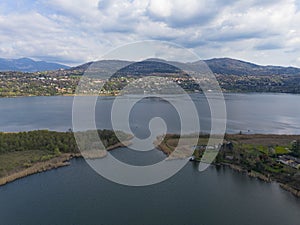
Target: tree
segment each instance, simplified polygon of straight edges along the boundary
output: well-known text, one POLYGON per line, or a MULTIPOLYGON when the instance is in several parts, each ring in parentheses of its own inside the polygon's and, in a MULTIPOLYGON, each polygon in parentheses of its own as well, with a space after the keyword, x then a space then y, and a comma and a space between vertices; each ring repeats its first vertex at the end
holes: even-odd
POLYGON ((299 156, 300 156, 300 141, 298 140, 294 140, 292 143, 292 148, 291 149, 294 155, 299 156))
POLYGON ((61 153, 58 147, 55 147, 54 150, 54 154, 57 156, 61 155, 61 153))

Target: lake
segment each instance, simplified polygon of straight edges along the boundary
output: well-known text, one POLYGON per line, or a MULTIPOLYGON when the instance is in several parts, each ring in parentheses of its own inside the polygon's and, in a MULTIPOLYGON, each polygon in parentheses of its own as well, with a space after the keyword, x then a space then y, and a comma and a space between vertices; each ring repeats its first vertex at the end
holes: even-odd
MULTIPOLYGON (((126 224, 137 225, 169 224, 174 225, 192 224, 215 225, 265 225, 284 224, 295 225, 299 224, 300 212, 300 201, 288 193, 284 191, 276 184, 267 184, 229 169, 218 169, 211 167, 201 174, 193 163, 188 163, 178 174, 166 181, 152 186, 138 187, 121 186, 106 180, 90 169, 83 159, 72 160, 71 166, 66 167, 31 176, 14 182, 0 188, 0 208, 1 224, 10 225, 88 225, 122 225, 126 224)), ((123 154, 121 149, 115 154, 123 154)))
MULTIPOLYGON (((283 190, 276 183, 268 184, 226 168, 217 169, 213 165, 203 172, 198 172, 197 164, 190 162, 178 173, 166 181, 155 185, 143 187, 132 187, 119 185, 106 180, 91 169, 83 159, 73 159, 70 166, 30 176, 0 187, 0 223, 6 225, 88 225, 98 224, 109 225, 128 224, 133 225, 164 224, 177 225, 187 224, 212 225, 265 225, 284 224, 295 225, 299 224, 300 212, 300 200, 283 190)), ((228 117, 227 126, 227 132, 272 133, 281 134, 300 133, 300 96, 284 94, 225 94, 228 117)), ((25 97, 21 98, 0 98, 0 131, 19 131, 39 129, 46 129, 64 131, 72 127, 72 97, 25 97)), ((171 105, 158 99, 146 99, 140 101, 133 109, 130 118, 132 130, 142 137, 149 135, 147 125, 151 117, 159 116, 165 119, 169 132, 177 132, 181 125, 175 121, 178 116, 171 105)), ((165 157, 160 151, 154 150, 148 155, 141 152, 134 152, 126 148, 119 148, 112 152, 113 156, 122 161, 131 163, 135 165, 143 165, 159 161, 165 157)), ((109 120, 110 108, 114 98, 103 96, 96 109, 97 127, 102 128, 111 128, 109 120)), ((209 120, 205 100, 202 95, 196 94, 191 97, 196 103, 199 113, 201 126, 205 132, 209 129, 209 120)), ((177 96, 177 101, 185 101, 177 96)))
MULTIPOLYGON (((234 133, 241 132, 248 133, 300 134, 300 95, 282 94, 224 94, 227 112, 227 132, 234 133)), ((17 131, 23 131, 39 129, 45 129, 61 131, 65 131, 72 128, 72 109, 73 97, 53 96, 55 97, 32 97, 10 98, 0 98, 0 131, 12 132, 17 131)), ((181 125, 177 123, 178 119, 178 115, 172 106, 165 101, 154 99, 145 99, 138 102, 132 110, 130 117, 130 121, 132 130, 141 136, 148 132, 148 123, 151 118, 155 116, 162 117, 167 122, 169 132, 178 132, 181 125)), ((98 128, 111 128, 110 115, 112 103, 115 97, 101 97, 97 104, 96 110, 97 116, 97 124, 98 128)), ((192 99, 195 103, 200 116, 201 131, 210 131, 210 113, 204 96, 200 94, 192 94, 192 99)), ((184 104, 187 98, 174 97, 179 104, 184 104)), ((128 97, 124 96, 123 100, 125 103, 128 97)), ((186 108, 186 113, 189 113, 189 108, 186 108)), ((191 124, 195 121, 191 120, 191 124)))

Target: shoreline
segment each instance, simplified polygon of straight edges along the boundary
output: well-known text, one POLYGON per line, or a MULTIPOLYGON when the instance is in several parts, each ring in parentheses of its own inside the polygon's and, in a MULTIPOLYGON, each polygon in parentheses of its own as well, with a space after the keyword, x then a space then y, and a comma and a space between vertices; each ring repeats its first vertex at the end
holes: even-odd
MULTIPOLYGON (((78 153, 64 153, 59 156, 53 158, 49 160, 42 162, 35 162, 32 166, 15 171, 10 174, 6 175, 7 176, 0 177, 0 187, 12 182, 16 180, 24 178, 28 176, 58 168, 67 166, 71 165, 70 160, 74 158, 80 158, 95 159, 105 157, 108 151, 110 151, 120 147, 128 146, 132 144, 129 140, 112 145, 108 147, 104 153, 104 154, 98 152, 90 154, 85 154, 80 152, 78 153)), ((246 174, 249 177, 256 178, 260 180, 268 183, 275 182, 284 190, 294 195, 295 197, 300 198, 300 190, 294 188, 277 180, 273 180, 270 176, 266 176, 262 174, 252 170, 248 171, 242 167, 242 166, 226 162, 222 162, 218 163, 212 163, 216 168, 218 165, 229 168, 240 173, 246 174)), ((164 146, 156 145, 156 148, 161 151, 168 157, 172 152, 170 148, 165 149, 164 146)))
MULTIPOLYGON (((264 175, 260 173, 253 171, 248 172, 248 171, 244 169, 240 166, 234 164, 226 163, 220 163, 221 166, 227 167, 233 170, 246 175, 251 178, 256 178, 261 181, 268 183, 272 183, 273 182, 277 184, 284 190, 294 195, 295 197, 300 198, 300 190, 298 190, 288 185, 275 180, 272 180, 271 178, 264 175)), ((216 167, 216 164, 212 164, 215 165, 216 167)))
MULTIPOLYGON (((107 156, 102 154, 97 154, 87 155, 87 157, 83 157, 81 152, 78 153, 64 153, 59 156, 53 158, 49 160, 42 162, 37 162, 32 165, 32 166, 15 171, 3 177, 0 177, 0 187, 17 180, 20 179, 36 174, 63 167, 71 165, 70 160, 76 158, 83 158, 94 159, 99 158, 107 156)), ((118 143, 108 147, 106 151, 110 151, 116 149, 120 147, 128 146, 132 143, 129 141, 125 141, 118 143)))
MULTIPOLYGON (((118 94, 120 93, 116 94, 79 94, 81 95, 75 94, 64 94, 46 95, 23 95, 5 96, 0 96, 0 98, 13 98, 32 97, 59 97, 57 96, 66 97, 87 96, 109 97, 113 97, 122 96, 122 94, 118 94)), ((275 95, 277 94, 282 95, 280 94, 291 95, 300 95, 300 91, 299 93, 279 92, 246 92, 228 91, 222 91, 222 94, 275 94, 275 95)), ((189 94, 204 94, 200 92, 188 91, 186 92, 189 94)))
MULTIPOLYGON (((218 163, 214 163, 210 164, 213 165, 216 167, 219 165, 225 167, 227 167, 231 169, 240 173, 245 174, 250 178, 256 178, 260 180, 261 181, 269 183, 275 182, 276 183, 284 190, 294 195, 295 197, 300 198, 300 190, 296 189, 292 187, 287 184, 282 183, 279 181, 271 179, 271 177, 257 172, 252 170, 250 171, 248 171, 242 167, 242 166, 230 163, 222 162, 218 163)), ((158 138, 159 139, 154 142, 155 143, 158 150, 163 152, 168 158, 172 152, 172 150, 166 145, 157 145, 160 139, 158 138)), ((200 161, 201 160, 197 161, 192 161, 192 163, 195 162, 199 163, 200 161)))
POLYGON ((35 174, 62 167, 70 165, 70 160, 74 158, 78 158, 81 157, 81 153, 65 153, 60 156, 58 156, 44 162, 37 162, 31 166, 27 168, 16 171, 10 174, 0 178, 0 187, 19 179, 35 174))
MULTIPOLYGON (((269 183, 273 182, 273 180, 269 177, 266 176, 262 174, 252 170, 251 172, 250 170, 250 172, 244 169, 240 166, 234 164, 226 163, 221 163, 219 164, 226 167, 230 167, 229 168, 238 172, 243 173, 249 176, 249 177, 256 178, 262 181, 269 183)), ((216 165, 215 163, 214 165, 216 165)))

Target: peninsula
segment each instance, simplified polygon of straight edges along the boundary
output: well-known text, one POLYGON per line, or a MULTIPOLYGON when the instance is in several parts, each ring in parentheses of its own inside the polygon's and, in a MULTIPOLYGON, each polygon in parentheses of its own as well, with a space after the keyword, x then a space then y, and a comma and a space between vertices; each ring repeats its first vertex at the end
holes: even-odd
MULTIPOLYGON (((275 181, 283 188, 300 198, 300 135, 249 134, 240 134, 226 134, 217 156, 213 163, 216 167, 226 166, 238 171, 267 182, 275 181)), ((75 140, 74 135, 71 131, 65 132, 59 132, 43 130, 25 132, 11 133, 0 132, 0 186, 20 178, 33 174, 60 167, 69 165, 71 159, 75 157, 82 157, 75 140)), ((182 138, 181 142, 190 148, 195 149, 191 159, 195 163, 200 162, 205 151, 212 146, 207 146, 209 135, 205 134, 197 135, 185 135, 181 137, 175 134, 167 134, 163 138, 158 136, 157 147, 168 156, 173 152, 178 145, 179 138, 182 138), (197 138, 198 142, 196 146, 189 146, 190 138, 197 138)), ((119 147, 130 144, 131 136, 122 132, 117 135, 113 131, 107 130, 99 130, 98 133, 101 140, 107 150, 112 150, 119 147), (116 137, 121 137, 121 141, 116 137)), ((92 151, 84 157, 92 158, 102 156, 106 154, 99 154, 92 151)), ((190 151, 183 151, 183 155, 181 154, 173 155, 173 158, 180 158, 187 157, 190 151)), ((92 147, 92 143, 86 143, 88 148, 92 147)), ((89 135, 88 131, 84 134, 89 135)))
MULTIPOLYGON (((78 157, 83 157, 77 146, 74 135, 71 131, 65 132, 60 132, 44 130, 35 131, 12 133, 8 133, 0 132, 0 186, 13 181, 17 179, 48 170, 69 165, 70 158, 78 157)), ((98 130, 98 135, 105 147, 108 151, 125 145, 129 145, 130 143, 131 136, 120 131, 116 131, 121 140, 118 139, 115 132, 108 130, 98 130)), ((89 158, 94 158, 100 156, 105 156, 104 152, 96 155, 94 150, 92 155, 91 153, 89 158)), ((89 135, 91 131, 84 131, 83 135, 89 135)), ((92 150, 91 146, 86 146, 92 150)))
MULTIPOLYGON (((269 182, 275 181, 284 189, 294 194, 295 196, 300 197, 300 135, 285 135, 263 134, 241 134, 226 134, 223 142, 221 146, 219 146, 219 152, 213 163, 215 166, 228 166, 233 169, 264 181, 269 182)), ((188 146, 195 149, 193 154, 191 160, 195 162, 201 162, 202 158, 204 152, 215 146, 207 146, 209 136, 202 133, 199 137, 197 146, 188 146)), ((180 136, 175 134, 167 134, 162 141, 158 136, 160 143, 157 147, 167 155, 170 155, 178 145, 178 143, 180 136)), ((189 139, 195 138, 195 135, 185 135, 181 141, 183 143, 189 143, 189 139)), ((178 155, 179 158, 184 156, 178 155)))

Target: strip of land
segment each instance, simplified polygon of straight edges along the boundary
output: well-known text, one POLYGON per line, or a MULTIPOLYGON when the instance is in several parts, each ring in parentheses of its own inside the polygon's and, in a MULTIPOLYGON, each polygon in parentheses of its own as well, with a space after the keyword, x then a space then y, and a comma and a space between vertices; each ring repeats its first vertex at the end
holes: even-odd
MULTIPOLYGON (((299 197, 300 197, 300 135, 284 135, 242 134, 226 134, 222 143, 218 146, 220 149, 213 163, 218 166, 226 166, 238 171, 265 181, 270 182, 274 181, 279 183, 281 187, 299 197)), ((79 150, 72 132, 58 132, 43 130, 35 131, 12 133, 6 133, 0 132, 0 185, 3 185, 14 180, 34 174, 68 165, 70 160, 75 157, 97 158, 106 156, 106 151, 94 151, 95 143, 91 142, 85 143, 85 147, 91 151, 84 152, 85 156, 79 150)), ((209 135, 186 135, 181 137, 174 134, 168 134, 163 137, 159 137, 155 143, 159 149, 163 151, 171 159, 192 157, 193 161, 200 162, 205 162, 203 155, 211 152, 215 154, 214 146, 208 146, 209 135), (182 146, 178 146, 179 138, 182 146), (191 143, 195 143, 196 139, 196 145, 191 146, 191 143), (180 151, 173 151, 176 149, 180 149, 180 151)), ((99 137, 107 150, 112 150, 119 147, 129 145, 132 137, 124 133, 119 133, 117 136, 113 131, 103 130, 98 132, 99 137)), ((87 135, 88 138, 91 133, 87 132, 82 134, 87 135)))
POLYGON ((73 158, 74 157, 80 157, 80 153, 71 154, 73 153, 66 153, 56 157, 50 159, 46 161, 38 161, 36 162, 31 164, 28 168, 24 167, 19 167, 11 170, 5 175, 0 178, 0 185, 3 185, 21 178, 34 174, 61 167, 70 165, 69 160, 73 158))
MULTIPOLYGON (((0 132, 0 186, 24 177, 37 173, 70 165, 70 159, 78 157, 95 158, 103 157, 108 153, 106 152, 119 147, 130 145, 130 140, 132 137, 122 132, 118 132, 118 139, 115 132, 107 130, 99 130, 98 133, 99 137, 104 145, 106 151, 99 150, 95 151, 95 143, 91 142, 86 142, 85 147, 90 150, 84 152, 80 152, 76 144, 76 141, 72 132, 59 132, 43 130, 35 131, 12 133, 6 133, 0 132)), ((92 134, 88 131, 86 132, 82 132, 83 137, 88 137, 92 134)))
POLYGON ((208 135, 186 135, 181 137, 175 134, 168 134, 163 138, 158 136, 157 147, 167 155, 177 158, 191 157, 193 161, 200 162, 205 162, 203 155, 214 151, 213 148, 220 149, 213 163, 218 166, 227 166, 233 169, 244 173, 252 177, 255 177, 264 181, 269 182, 275 181, 280 184, 281 187, 299 197, 300 197, 300 135, 275 135, 271 134, 267 135, 263 134, 226 134, 223 142, 218 146, 208 146, 208 135), (179 147, 183 147, 193 149, 193 153, 185 151, 181 151, 173 155, 174 150, 179 147), (193 146, 187 144, 191 142, 195 143, 195 138, 197 138, 197 145, 193 146), (178 146, 179 137, 181 139, 182 146, 178 146))

